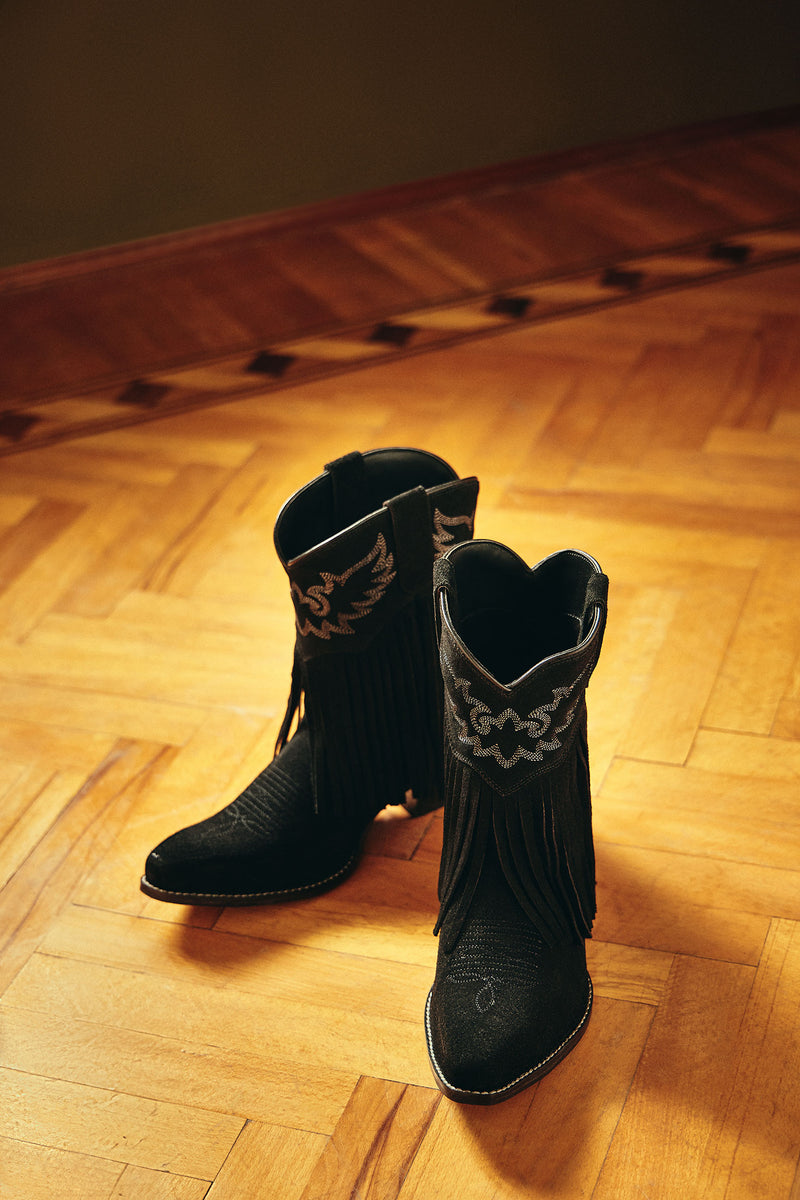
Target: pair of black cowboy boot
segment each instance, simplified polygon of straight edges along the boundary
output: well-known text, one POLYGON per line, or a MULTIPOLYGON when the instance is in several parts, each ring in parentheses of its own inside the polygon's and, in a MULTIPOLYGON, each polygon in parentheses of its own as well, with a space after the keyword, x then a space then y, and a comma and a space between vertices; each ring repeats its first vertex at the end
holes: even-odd
POLYGON ((454 1101, 494 1104, 533 1084, 567 1054, 586 1029, 593 997, 583 945, 594 919, 594 868, 584 692, 599 655, 605 622, 607 580, 592 557, 575 550, 560 551, 530 570, 516 554, 495 542, 471 540, 479 481, 459 478, 443 460, 420 450, 388 449, 344 456, 289 500, 277 518, 274 544, 290 579, 297 629, 291 696, 272 762, 227 809, 161 842, 148 858, 142 890, 161 901, 206 905, 262 904, 308 896, 339 884, 356 865, 365 832, 381 807, 404 802, 417 816, 445 803, 444 842, 440 874, 439 955, 425 1016, 429 1055, 438 1087, 454 1101))

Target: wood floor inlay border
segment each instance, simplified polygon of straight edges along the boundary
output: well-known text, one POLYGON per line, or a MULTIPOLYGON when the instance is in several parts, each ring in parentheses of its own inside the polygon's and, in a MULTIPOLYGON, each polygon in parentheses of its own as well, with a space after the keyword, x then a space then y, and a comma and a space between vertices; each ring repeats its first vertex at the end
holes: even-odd
POLYGON ((655 249, 611 261, 592 262, 572 272, 528 276, 487 291, 464 293, 457 299, 386 314, 379 320, 356 325, 340 324, 300 338, 253 345, 226 356, 199 357, 135 377, 104 381, 103 386, 38 398, 0 411, 0 456, 78 438, 256 394, 264 396, 322 378, 502 333, 513 327, 555 321, 620 304, 638 303, 654 294, 713 283, 724 278, 800 261, 800 212, 792 218, 765 226, 730 228, 709 237, 655 249))

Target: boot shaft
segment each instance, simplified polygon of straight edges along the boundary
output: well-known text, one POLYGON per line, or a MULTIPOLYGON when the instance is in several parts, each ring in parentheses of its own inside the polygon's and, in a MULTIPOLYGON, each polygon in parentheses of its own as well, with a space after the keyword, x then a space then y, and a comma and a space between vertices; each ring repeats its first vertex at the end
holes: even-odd
POLYGON ((440 880, 441 911, 437 925, 447 949, 455 944, 478 886, 487 852, 498 858, 507 885, 545 943, 551 945, 575 942, 590 935, 595 908, 585 691, 600 652, 605 623, 607 582, 594 558, 576 550, 560 551, 531 570, 515 553, 493 542, 478 541, 452 549, 435 567, 434 583, 441 670, 444 682, 445 828, 440 880))
POLYGON ((510 796, 557 766, 569 753, 575 721, 583 709, 585 690, 600 653, 605 624, 607 581, 596 561, 582 551, 562 550, 530 569, 516 554, 495 542, 477 541, 450 554, 437 566, 434 583, 450 748, 455 757, 477 772, 499 795, 510 796))
POLYGON ((324 472, 292 496, 281 509, 275 525, 275 547, 289 577, 298 633, 298 650, 304 661, 328 653, 349 652, 365 645, 413 595, 429 595, 433 562, 448 546, 472 537, 479 482, 473 477, 461 480, 443 459, 420 450, 398 448, 350 454, 327 465, 324 472))
POLYGON ((441 803, 441 690, 430 592, 433 562, 445 547, 471 537, 479 482, 473 478, 461 480, 444 460, 420 450, 392 449, 349 455, 335 462, 288 501, 276 521, 275 544, 290 580, 297 630, 292 695, 278 745, 285 743, 294 713, 302 701, 311 739, 313 787, 318 810, 348 818, 369 819, 384 805, 402 803, 410 790, 427 809, 441 803))

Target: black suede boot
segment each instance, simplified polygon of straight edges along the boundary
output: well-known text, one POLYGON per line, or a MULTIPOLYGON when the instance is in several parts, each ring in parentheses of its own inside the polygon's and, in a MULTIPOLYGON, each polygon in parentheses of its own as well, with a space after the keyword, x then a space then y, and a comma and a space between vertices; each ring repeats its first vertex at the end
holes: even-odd
POLYGON ((514 552, 494 542, 476 541, 452 549, 434 565, 434 588, 445 699, 445 823, 439 888, 441 907, 436 929, 440 939, 436 976, 426 1006, 426 1032, 430 1059, 438 1086, 451 1100, 493 1105, 536 1082, 566 1055, 585 1031, 592 1004, 592 985, 586 968, 585 945, 595 913, 595 886, 584 691, 600 652, 605 623, 607 580, 593 558, 576 550, 559 551, 531 570, 514 552))
POLYGON ((417 449, 384 449, 340 458, 287 502, 276 519, 275 546, 290 579, 297 629, 291 695, 272 763, 223 811, 164 840, 148 857, 141 887, 147 895, 169 902, 199 905, 262 904, 310 895, 339 884, 355 866, 366 829, 381 807, 408 802, 417 815, 441 805, 441 686, 430 592, 433 560, 449 545, 471 536, 479 482, 474 478, 460 480, 444 460, 417 449))

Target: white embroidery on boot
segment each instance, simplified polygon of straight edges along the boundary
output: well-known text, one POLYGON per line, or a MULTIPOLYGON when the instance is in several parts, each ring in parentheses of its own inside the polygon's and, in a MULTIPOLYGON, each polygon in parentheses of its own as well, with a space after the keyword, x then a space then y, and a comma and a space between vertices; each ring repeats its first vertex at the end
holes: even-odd
POLYGON ((306 606, 314 618, 321 618, 321 624, 315 624, 308 617, 301 623, 299 611, 296 617, 297 629, 301 636, 313 635, 329 641, 332 634, 352 635, 352 622, 365 617, 383 596, 396 574, 393 555, 388 550, 384 536, 379 533, 375 546, 366 556, 340 574, 320 572, 322 583, 310 586, 305 593, 295 582, 290 586, 296 605, 306 606), (361 591, 351 598, 341 597, 344 602, 342 610, 337 613, 331 611, 338 596, 333 594, 345 585, 355 574, 369 565, 370 569, 361 591))
POLYGON ((455 542, 455 534, 451 532, 451 527, 463 526, 467 528, 470 538, 473 532, 473 516, 468 514, 460 515, 451 517, 444 514, 436 507, 433 516, 434 524, 433 539, 435 559, 440 557, 451 542, 455 542))
POLYGON ((493 757, 503 769, 510 769, 521 759, 533 762, 543 762, 545 753, 559 749, 562 744, 558 736, 571 725, 578 707, 579 695, 567 710, 560 725, 551 728, 553 714, 563 699, 570 696, 584 675, 585 669, 571 685, 552 689, 553 701, 534 709, 524 718, 510 707, 495 715, 487 704, 472 696, 470 681, 453 676, 453 682, 469 708, 469 722, 461 716, 452 697, 448 695, 450 710, 457 724, 459 741, 470 748, 473 755, 480 758, 493 757), (497 742, 487 746, 483 740, 490 736, 493 729, 501 730, 508 721, 512 722, 515 732, 536 743, 532 750, 519 743, 510 757, 504 756, 497 742), (544 735, 550 730, 550 740, 545 740, 544 735))

